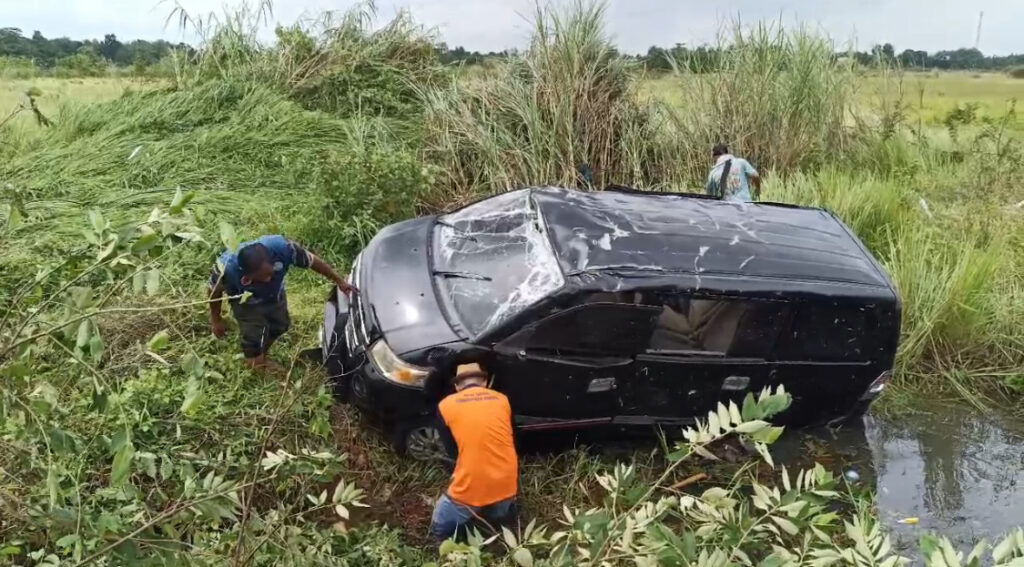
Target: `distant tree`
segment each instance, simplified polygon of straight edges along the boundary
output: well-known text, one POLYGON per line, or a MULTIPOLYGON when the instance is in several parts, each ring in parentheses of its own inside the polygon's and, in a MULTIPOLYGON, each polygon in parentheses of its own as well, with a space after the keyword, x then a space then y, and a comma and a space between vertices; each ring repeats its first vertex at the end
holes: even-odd
POLYGON ((907 49, 900 53, 897 59, 900 65, 906 68, 923 68, 927 67, 929 56, 927 52, 918 50, 907 49))
POLYGON ((100 54, 96 45, 85 44, 75 54, 61 58, 56 62, 54 71, 57 76, 64 77, 97 77, 106 75, 108 63, 100 54))
POLYGON ((117 60, 119 51, 121 50, 122 46, 121 42, 119 42, 115 34, 106 34, 98 49, 99 54, 108 60, 113 62, 117 60))

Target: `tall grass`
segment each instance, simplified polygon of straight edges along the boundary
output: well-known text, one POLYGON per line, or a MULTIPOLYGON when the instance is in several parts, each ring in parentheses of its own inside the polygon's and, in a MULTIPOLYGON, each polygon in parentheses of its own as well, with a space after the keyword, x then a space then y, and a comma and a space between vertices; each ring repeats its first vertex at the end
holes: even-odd
POLYGON ((437 82, 444 73, 433 47, 436 40, 432 32, 415 23, 407 12, 399 12, 393 19, 378 28, 376 4, 372 1, 358 3, 345 12, 324 12, 319 17, 275 29, 275 42, 263 45, 258 35, 267 23, 271 5, 267 1, 222 15, 192 15, 179 6, 174 13, 181 27, 192 30, 202 38, 201 46, 190 60, 179 59, 177 76, 179 84, 187 85, 211 81, 234 81, 271 85, 310 109, 327 111, 340 116, 360 114, 399 116, 416 113, 419 107, 415 86, 428 86, 437 82))
POLYGON ((426 156, 444 171, 430 200, 436 206, 465 201, 482 192, 502 190, 528 184, 560 184, 573 187, 584 183, 576 167, 588 163, 595 187, 614 182, 646 186, 666 181, 672 176, 659 106, 639 101, 637 68, 618 54, 605 29, 604 5, 575 3, 570 9, 538 8, 530 46, 525 52, 498 64, 492 73, 479 80, 454 81, 445 89, 420 89, 427 113, 424 129, 426 156))
POLYGON ((792 202, 828 208, 845 221, 881 261, 897 288, 903 303, 901 346, 897 357, 898 377, 905 385, 930 388, 957 385, 937 377, 1014 375, 1024 368, 1024 341, 1019 331, 1022 318, 1019 252, 1012 244, 1014 221, 1006 218, 995 221, 994 226, 1011 230, 1010 234, 989 232, 972 217, 984 209, 952 206, 932 197, 919 180, 831 169, 817 173, 798 173, 766 187, 766 198, 773 201, 792 202))
POLYGON ((829 39, 803 29, 787 30, 780 25, 758 24, 747 29, 737 23, 719 37, 721 53, 712 72, 685 71, 701 67, 682 62, 676 62, 681 103, 675 107, 679 152, 684 161, 688 179, 697 180, 706 172, 707 157, 713 143, 725 143, 766 170, 788 171, 822 164, 845 151, 853 135, 851 122, 857 87, 853 63, 834 57, 835 47, 829 39))

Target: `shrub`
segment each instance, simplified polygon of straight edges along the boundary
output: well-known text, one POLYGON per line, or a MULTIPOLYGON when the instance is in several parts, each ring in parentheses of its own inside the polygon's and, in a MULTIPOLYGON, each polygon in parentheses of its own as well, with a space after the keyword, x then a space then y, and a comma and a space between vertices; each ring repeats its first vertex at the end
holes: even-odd
POLYGON ((418 154, 389 135, 387 126, 380 119, 356 118, 346 125, 347 142, 343 147, 329 153, 309 181, 309 190, 304 194, 313 207, 305 207, 306 212, 297 212, 294 233, 299 239, 315 248, 330 250, 344 258, 353 258, 383 226, 415 216, 419 198, 432 183, 433 169, 423 165, 418 154))
POLYGON ((1024 66, 1017 66, 1019 67, 1014 67, 1008 70, 1007 73, 1010 77, 1017 79, 1024 79, 1024 66))
POLYGON ((11 80, 33 78, 39 76, 40 70, 32 60, 20 57, 0 56, 0 79, 11 80))
POLYGON ((109 72, 109 64, 92 49, 84 47, 78 53, 58 59, 55 65, 54 72, 55 76, 62 78, 81 77, 97 77, 106 76, 109 72))

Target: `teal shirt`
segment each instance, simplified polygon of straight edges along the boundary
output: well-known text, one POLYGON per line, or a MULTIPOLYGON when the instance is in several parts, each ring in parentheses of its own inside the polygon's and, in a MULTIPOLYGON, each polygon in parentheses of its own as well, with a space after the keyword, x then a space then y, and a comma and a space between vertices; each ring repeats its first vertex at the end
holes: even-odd
POLYGON ((758 176, 757 172, 746 159, 733 157, 730 153, 719 157, 709 174, 705 188, 708 195, 721 196, 722 200, 738 202, 749 202, 753 201, 749 180, 749 176, 758 176), (718 188, 723 172, 725 164, 728 160, 732 160, 732 164, 724 192, 724 194, 719 194, 718 188))

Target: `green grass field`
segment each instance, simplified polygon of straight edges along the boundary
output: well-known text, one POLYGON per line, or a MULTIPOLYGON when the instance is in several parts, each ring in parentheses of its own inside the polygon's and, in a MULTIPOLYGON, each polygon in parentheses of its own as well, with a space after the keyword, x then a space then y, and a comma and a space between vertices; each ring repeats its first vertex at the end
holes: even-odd
MULTIPOLYGON (((907 73, 903 75, 902 83, 906 98, 912 113, 921 117, 927 124, 942 124, 943 119, 958 106, 976 103, 982 115, 991 118, 997 118, 1005 114, 1016 102, 1024 100, 1024 80, 1016 79, 1001 73, 945 72, 947 73, 907 73)), ((868 90, 886 91, 880 80, 868 78, 868 90)), ((1015 122, 1018 126, 1021 122, 1019 118, 1015 122)))
MULTIPOLYGON (((101 80, 43 80, 3 83, 0 110, 16 108, 27 88, 38 87, 40 108, 55 124, 44 129, 23 113, 0 132, 0 319, 0 563, 35 564, 356 565, 523 565, 748 564, 781 565, 809 555, 840 561, 869 549, 855 564, 898 566, 866 496, 820 469, 781 476, 769 457, 720 469, 697 457, 725 435, 750 435, 750 442, 771 442, 781 432, 762 421, 785 405, 785 396, 770 396, 743 408, 723 408, 680 445, 670 441, 612 462, 578 450, 523 460, 524 503, 539 532, 524 525, 488 544, 434 546, 423 537, 433 499, 445 485, 444 470, 403 461, 351 410, 334 405, 320 368, 300 362, 299 352, 315 345, 326 284, 309 272, 289 276, 293 327, 271 354, 290 369, 286 375, 256 375, 242 366, 236 343, 210 337, 206 280, 219 251, 258 234, 287 233, 342 269, 382 226, 527 184, 577 185, 576 163, 591 163, 598 187, 610 183, 674 190, 697 186, 707 173, 711 143, 725 139, 765 173, 765 200, 831 208, 853 229, 887 268, 903 298, 903 331, 895 385, 904 396, 936 392, 980 406, 1020 407, 1024 376, 1024 139, 1000 127, 1000 105, 1019 88, 1009 79, 955 75, 922 78, 926 95, 915 112, 905 76, 902 105, 874 105, 867 91, 898 92, 898 82, 836 65, 829 41, 801 35, 762 38, 728 53, 728 73, 644 80, 608 39, 600 6, 540 12, 531 49, 465 81, 437 61, 431 37, 403 15, 382 27, 353 11, 330 30, 283 30, 275 45, 260 44, 244 13, 210 31, 196 60, 183 64, 173 85, 101 80), (946 120, 954 106, 971 102, 984 114, 946 120), (678 483, 705 470, 713 477, 683 489, 678 483), (921 132, 913 111, 929 124, 921 132)), ((940 543, 924 541, 926 556, 940 543)))
MULTIPOLYGON (((27 103, 26 93, 34 87, 41 93, 36 99, 40 111, 50 119, 56 120, 64 107, 75 107, 112 100, 130 91, 151 88, 151 83, 142 82, 118 78, 97 78, 63 79, 44 77, 32 79, 8 80, 0 82, 0 120, 6 117, 18 107, 27 103)), ((27 131, 34 125, 34 119, 29 112, 22 112, 10 122, 13 125, 27 131)))
MULTIPOLYGON (((890 73, 883 77, 872 73, 865 73, 857 83, 858 99, 862 107, 869 110, 877 106, 880 100, 890 100, 901 96, 910 121, 922 120, 926 126, 942 126, 945 118, 958 106, 977 105, 979 117, 1001 118, 1019 101, 1024 101, 1024 79, 1016 79, 1002 73, 936 72, 907 72, 902 74, 890 73)), ((644 84, 643 93, 681 108, 686 102, 685 88, 686 79, 673 76, 649 78, 644 84)), ((1015 129, 1024 128, 1024 121, 1019 113, 1012 120, 1015 129)))

